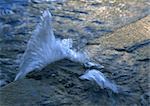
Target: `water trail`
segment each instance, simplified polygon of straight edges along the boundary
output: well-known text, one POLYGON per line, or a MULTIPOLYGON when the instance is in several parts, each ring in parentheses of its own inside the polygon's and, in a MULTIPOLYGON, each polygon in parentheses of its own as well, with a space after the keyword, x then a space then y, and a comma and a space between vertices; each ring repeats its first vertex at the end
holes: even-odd
POLYGON ((112 90, 113 92, 118 93, 119 91, 117 85, 109 81, 104 75, 104 74, 97 70, 93 69, 91 70, 87 70, 85 74, 81 76, 80 75, 80 79, 86 79, 91 81, 95 81, 102 89, 107 88, 112 90))
POLYGON ((16 80, 25 76, 26 76, 26 74, 34 70, 35 69, 39 69, 39 70, 46 66, 46 65, 50 63, 64 58, 65 56, 64 52, 63 54, 63 49, 60 40, 55 38, 52 28, 52 17, 49 11, 47 9, 43 14, 41 18, 41 23, 36 27, 35 31, 34 31, 32 36, 28 43, 27 48, 24 54, 22 63, 21 63, 20 67, 20 71, 17 75, 15 79, 16 80))
POLYGON ((20 66, 20 71, 17 75, 15 79, 16 80, 20 78, 22 78, 26 76, 26 74, 36 69, 40 70, 46 66, 47 65, 53 62, 66 58, 73 61, 78 62, 86 66, 87 67, 92 67, 94 66, 98 68, 103 68, 103 66, 90 62, 89 58, 88 57, 85 53, 77 52, 76 50, 72 50, 72 40, 70 39, 63 39, 55 38, 52 28, 52 17, 49 11, 47 9, 43 14, 41 18, 41 22, 36 28, 31 38, 28 43, 27 48, 23 56, 23 60, 20 66))

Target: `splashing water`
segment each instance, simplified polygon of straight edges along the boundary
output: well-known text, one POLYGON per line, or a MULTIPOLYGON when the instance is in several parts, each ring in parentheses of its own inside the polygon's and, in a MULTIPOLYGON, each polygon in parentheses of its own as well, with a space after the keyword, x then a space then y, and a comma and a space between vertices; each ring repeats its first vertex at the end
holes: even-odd
POLYGON ((17 75, 15 79, 16 80, 25 77, 27 74, 28 73, 36 69, 40 70, 46 66, 47 65, 53 62, 66 58, 76 62, 79 62, 85 65, 86 67, 87 65, 90 67, 95 66, 99 68, 103 68, 103 66, 90 62, 88 57, 83 53, 77 52, 76 51, 71 49, 72 45, 72 40, 70 39, 64 39, 62 40, 58 38, 55 38, 52 28, 52 18, 51 14, 47 9, 43 14, 41 18, 41 23, 37 26, 35 32, 34 30, 33 35, 31 38, 28 43, 27 48, 24 54, 22 63, 21 63, 20 67, 20 71, 17 75))
POLYGON ((104 75, 104 74, 97 70, 93 69, 91 70, 87 70, 87 71, 84 75, 80 76, 80 79, 86 79, 91 81, 95 81, 102 89, 107 88, 112 90, 113 92, 118 93, 119 92, 117 86, 118 85, 114 85, 116 84, 110 82, 104 75))

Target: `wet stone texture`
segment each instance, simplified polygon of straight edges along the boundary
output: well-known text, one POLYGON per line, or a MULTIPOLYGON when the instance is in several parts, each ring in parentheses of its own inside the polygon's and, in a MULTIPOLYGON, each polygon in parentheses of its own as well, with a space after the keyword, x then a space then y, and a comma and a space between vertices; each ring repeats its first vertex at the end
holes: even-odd
POLYGON ((44 0, 22 0, 25 2, 19 2, 14 3, 8 0, 0 0, 0 7, 0 87, 0 106, 73 106, 148 106, 150 103, 150 87, 149 82, 150 60, 150 19, 149 12, 150 12, 148 0, 107 0, 67 0, 63 2, 44 2, 44 0), (39 24, 41 12, 47 8, 50 10, 53 16, 53 23, 55 35, 60 38, 72 38, 76 49, 86 51, 92 60, 105 66, 105 69, 102 71, 106 77, 127 90, 127 92, 122 94, 115 94, 108 90, 103 90, 93 83, 81 80, 78 77, 84 73, 85 69, 82 65, 67 60, 63 60, 52 64, 46 67, 41 71, 35 71, 31 73, 24 79, 14 82, 15 75, 19 70, 18 68, 27 43, 36 25, 39 24))
POLYGON ((33 72, 28 75, 26 79, 18 80, 20 81, 13 82, 1 88, 0 92, 1 98, 1 106, 8 106, 13 105, 20 106, 18 105, 30 106, 34 105, 45 106, 149 106, 149 98, 150 94, 149 89, 149 57, 150 37, 149 33, 150 31, 148 28, 150 25, 149 20, 150 22, 150 17, 148 16, 136 22, 117 30, 112 34, 108 34, 107 36, 103 36, 99 38, 88 43, 85 49, 94 60, 99 63, 105 66, 103 73, 110 79, 127 90, 127 92, 122 94, 115 94, 108 90, 103 90, 93 83, 86 81, 79 80, 79 76, 82 75, 85 69, 79 64, 71 62, 67 60, 63 60, 50 65, 46 67, 41 71, 37 72, 33 72))

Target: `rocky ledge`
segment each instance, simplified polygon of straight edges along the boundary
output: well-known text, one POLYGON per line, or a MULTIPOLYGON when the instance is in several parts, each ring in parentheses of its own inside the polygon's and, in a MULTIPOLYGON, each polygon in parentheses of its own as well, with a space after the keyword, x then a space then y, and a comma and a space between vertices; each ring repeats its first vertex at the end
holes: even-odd
POLYGON ((76 63, 73 63, 67 60, 63 60, 45 67, 46 68, 39 72, 34 72, 29 74, 26 79, 19 80, 15 82, 12 82, 5 86, 0 89, 0 106, 61 106, 147 106, 150 104, 149 100, 150 94, 149 88, 150 52, 150 16, 147 17, 123 27, 115 31, 111 34, 105 35, 91 41, 87 42, 85 49, 91 58, 96 62, 101 64, 105 66, 105 68, 102 72, 110 79, 116 83, 124 88, 128 89, 126 93, 120 94, 115 94, 110 91, 101 89, 96 85, 88 81, 83 81, 78 78, 83 72, 85 70, 84 67, 76 63))

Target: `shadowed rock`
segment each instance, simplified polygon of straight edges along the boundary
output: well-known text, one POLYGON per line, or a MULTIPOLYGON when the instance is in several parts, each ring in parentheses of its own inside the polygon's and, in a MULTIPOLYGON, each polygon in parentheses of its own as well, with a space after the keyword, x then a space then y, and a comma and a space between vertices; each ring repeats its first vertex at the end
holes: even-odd
POLYGON ((134 44, 132 46, 121 48, 116 48, 114 49, 121 52, 122 51, 131 53, 136 50, 145 46, 150 46, 150 39, 148 39, 134 44))
MULTIPOLYGON (((141 16, 141 10, 144 15, 143 7, 145 8, 147 4, 142 1, 133 0, 126 0, 126 2, 119 1, 119 5, 117 3, 113 3, 111 8, 104 11, 100 13, 99 8, 105 4, 101 3, 97 7, 86 5, 88 0, 79 0, 79 2, 72 0, 68 0, 71 2, 65 4, 63 8, 57 7, 61 5, 56 5, 56 9, 53 9, 52 14, 61 14, 67 13, 63 11, 64 8, 69 10, 74 7, 88 12, 89 15, 84 16, 79 13, 74 15, 74 17, 78 17, 80 19, 85 19, 85 21, 75 21, 73 25, 69 19, 56 17, 60 23, 55 25, 56 33, 59 35, 63 35, 66 37, 70 36, 74 38, 81 35, 85 35, 85 38, 93 38, 92 34, 97 36, 96 40, 88 40, 88 44, 93 44, 86 47, 91 57, 97 62, 103 64, 106 68, 101 72, 105 75, 112 80, 118 85, 125 87, 129 87, 131 96, 127 96, 118 94, 109 94, 105 89, 103 90, 99 89, 99 86, 95 85, 90 85, 89 81, 81 81, 78 77, 83 74, 84 70, 80 65, 74 65, 70 60, 66 65, 65 61, 61 62, 62 68, 57 68, 61 66, 60 65, 47 67, 43 69, 43 71, 38 72, 34 72, 28 75, 28 79, 24 79, 13 82, 1 88, 0 92, 1 106, 7 106, 24 105, 31 106, 35 105, 58 106, 72 106, 113 106, 146 106, 150 103, 148 102, 149 96, 149 88, 148 86, 149 82, 148 72, 149 68, 149 64, 146 58, 150 57, 149 56, 149 52, 148 45, 146 45, 137 49, 132 53, 125 52, 121 52, 111 49, 114 48, 119 48, 130 47, 135 44, 143 41, 150 38, 149 37, 150 32, 149 27, 149 22, 150 17, 148 16, 138 21, 117 30, 112 34, 101 36, 92 32, 91 36, 83 29, 86 26, 93 26, 89 23, 92 21, 106 16, 111 15, 111 16, 103 20, 107 23, 108 20, 112 22, 111 26, 116 27, 116 22, 122 25, 127 24, 134 21, 140 19, 134 17, 141 16), (127 15, 124 17, 119 17, 118 11, 116 12, 111 11, 119 6, 122 10, 125 6, 125 11, 120 11, 121 15, 127 15), (65 33, 64 29, 74 29, 77 33, 65 33), (120 3, 126 4, 122 9, 120 3), (107 15, 106 12, 107 10, 110 14, 107 15), (112 18, 112 15, 118 18, 112 18), (113 5, 117 5, 113 9, 113 5), (36 81, 32 79, 37 79, 36 81), (141 60, 143 61, 136 61, 141 60)), ((54 8, 54 7, 48 4, 36 5, 34 4, 30 10, 30 6, 25 10, 32 11, 30 18, 26 17, 27 15, 21 17, 21 20, 25 18, 30 19, 28 26, 31 32, 35 23, 39 22, 35 16, 39 16, 39 10, 43 10, 47 7, 54 8)), ((1 61, 2 61, 6 58, 12 57, 13 61, 15 56, 14 52, 6 51, 4 50, 11 50, 15 46, 13 42, 8 42, 4 44, 1 42, 0 46, 2 46, 2 52, 0 52, 0 56, 3 57, 1 61)), ((5 66, 1 63, 2 72, 6 72, 11 71, 8 75, 12 79, 15 77, 12 73, 16 74, 18 69, 8 64, 5 66)), ((18 47, 24 51, 26 47, 24 43, 17 43, 18 47)), ((66 15, 73 16, 72 12, 66 15)), ((15 64, 10 58, 9 62, 15 64)), ((96 28, 100 26, 100 24, 95 27, 96 28)), ((72 40, 76 42, 76 38, 72 40)), ((8 80, 11 82, 13 80, 8 80)), ((20 55, 18 58, 20 59, 20 55)), ((20 40, 22 42, 24 41, 20 40)))

